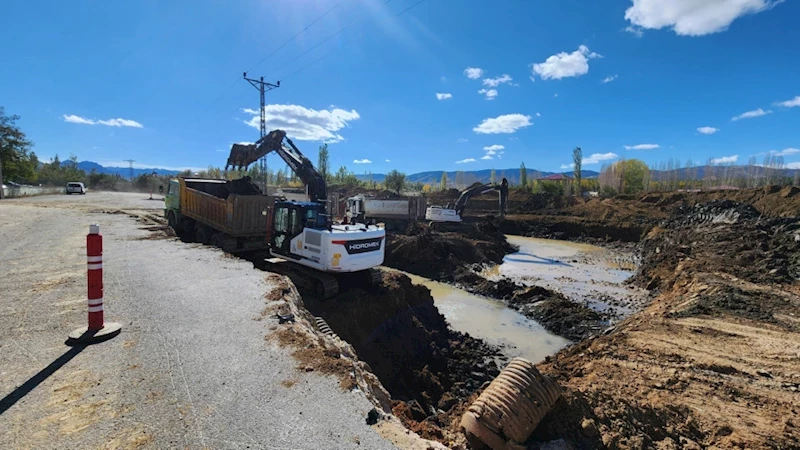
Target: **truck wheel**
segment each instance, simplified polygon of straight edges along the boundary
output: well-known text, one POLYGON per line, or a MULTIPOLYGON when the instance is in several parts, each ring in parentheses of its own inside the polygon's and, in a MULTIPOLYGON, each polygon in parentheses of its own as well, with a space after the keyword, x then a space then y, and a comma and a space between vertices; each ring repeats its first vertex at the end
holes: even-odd
POLYGON ((212 235, 210 228, 202 224, 197 231, 196 236, 197 241, 205 245, 207 245, 210 243, 212 235))
POLYGON ((168 226, 172 228, 176 233, 177 234, 179 230, 178 231, 178 226, 177 219, 176 219, 174 211, 169 211, 167 215, 168 226))
POLYGON ((224 246, 225 236, 223 233, 214 233, 211 238, 210 240, 210 244, 215 247, 222 249, 223 249, 224 246))

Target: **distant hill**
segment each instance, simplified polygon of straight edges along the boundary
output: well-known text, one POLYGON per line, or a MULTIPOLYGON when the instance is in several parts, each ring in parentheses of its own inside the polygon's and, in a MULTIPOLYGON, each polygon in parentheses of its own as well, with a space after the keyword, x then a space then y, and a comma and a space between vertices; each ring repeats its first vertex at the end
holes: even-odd
MULTIPOLYGON (((431 184, 440 183, 443 171, 427 171, 406 175, 406 181, 413 183, 427 183, 431 184)), ((464 177, 463 184, 471 184, 475 182, 489 183, 491 180, 491 168, 486 170, 470 171, 462 171, 464 177)), ((512 184, 519 184, 520 171, 518 167, 509 169, 495 169, 496 181, 499 182, 504 176, 512 184)), ((561 173, 572 176, 572 171, 562 172, 555 172, 539 171, 531 169, 527 169, 527 175, 529 180, 536 179, 559 173, 561 173)), ((597 178, 599 172, 588 170, 581 170, 582 177, 586 179, 597 178)), ((456 182, 456 171, 447 172, 448 183, 452 184, 456 182)), ((372 174, 372 179, 377 182, 381 182, 385 179, 385 174, 372 174)), ((370 176, 361 174, 356 176, 361 180, 368 180, 370 176)))
MULTIPOLYGON (((92 172, 94 169, 97 173, 112 174, 117 174, 126 179, 130 178, 131 169, 128 167, 107 167, 91 161, 82 161, 78 163, 78 168, 85 171, 87 174, 92 172)), ((156 168, 133 168, 133 176, 136 177, 143 174, 151 174, 154 172, 159 175, 175 175, 179 173, 179 171, 156 168)))

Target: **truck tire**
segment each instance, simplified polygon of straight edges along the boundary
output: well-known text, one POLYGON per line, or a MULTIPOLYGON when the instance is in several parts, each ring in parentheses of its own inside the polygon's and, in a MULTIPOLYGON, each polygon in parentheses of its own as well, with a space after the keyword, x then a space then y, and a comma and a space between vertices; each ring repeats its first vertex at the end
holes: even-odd
POLYGON ((209 245, 211 241, 212 235, 212 230, 208 227, 204 225, 199 225, 196 234, 196 240, 201 243, 205 245, 209 245))
POLYGON ((172 228, 175 232, 177 234, 179 233, 178 224, 176 216, 174 211, 169 211, 167 215, 167 218, 168 226, 172 228))

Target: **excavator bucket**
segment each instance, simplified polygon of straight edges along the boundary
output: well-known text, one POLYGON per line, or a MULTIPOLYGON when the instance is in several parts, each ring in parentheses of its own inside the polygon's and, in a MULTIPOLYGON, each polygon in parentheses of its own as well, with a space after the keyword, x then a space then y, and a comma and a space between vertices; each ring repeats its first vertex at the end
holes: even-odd
POLYGON ((285 132, 281 130, 274 130, 254 144, 233 144, 231 150, 225 169, 227 171, 229 167, 235 170, 246 169, 248 166, 269 153, 276 150, 280 147, 285 136, 285 132))

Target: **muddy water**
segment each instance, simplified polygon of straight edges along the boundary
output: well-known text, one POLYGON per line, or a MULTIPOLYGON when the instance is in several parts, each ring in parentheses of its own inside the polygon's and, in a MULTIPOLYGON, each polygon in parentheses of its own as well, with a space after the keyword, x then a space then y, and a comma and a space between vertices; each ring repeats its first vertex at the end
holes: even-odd
POLYGON ((430 289, 437 308, 444 316, 453 329, 470 335, 502 348, 505 355, 509 357, 521 356, 534 362, 538 362, 568 345, 570 341, 550 333, 537 323, 506 307, 500 302, 474 295, 446 284, 434 281, 411 274, 407 274, 415 284, 424 285, 430 289))
POLYGON ((507 255, 502 264, 485 274, 488 278, 508 277, 525 284, 534 284, 560 292, 574 301, 584 303, 595 310, 607 312, 616 317, 624 317, 639 309, 646 298, 644 291, 625 285, 625 281, 632 276, 636 267, 636 262, 632 254, 585 244, 574 243, 563 241, 513 236, 506 236, 510 243, 519 247, 519 252, 507 255))

